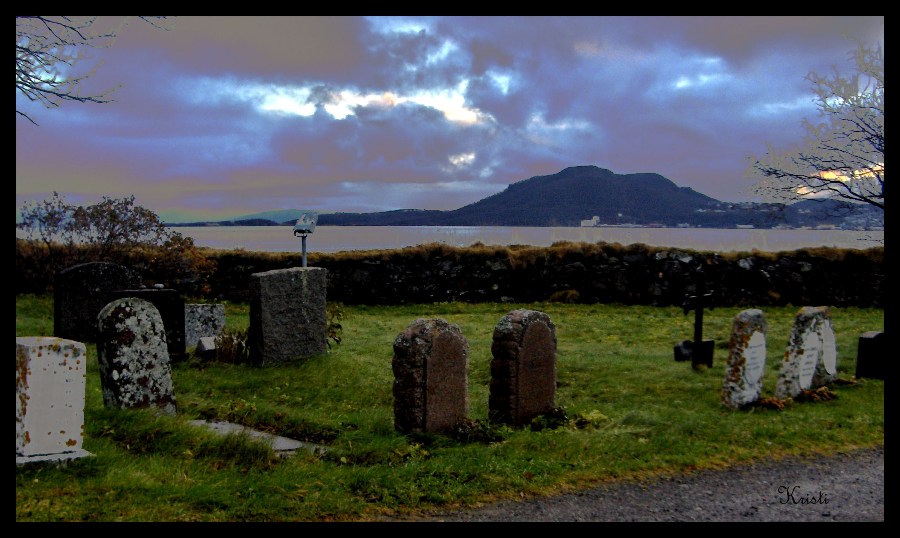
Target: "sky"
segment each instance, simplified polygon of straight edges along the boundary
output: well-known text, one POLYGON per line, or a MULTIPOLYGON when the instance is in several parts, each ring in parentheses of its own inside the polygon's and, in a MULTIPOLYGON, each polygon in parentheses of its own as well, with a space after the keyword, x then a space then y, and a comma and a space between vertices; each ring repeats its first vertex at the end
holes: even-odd
POLYGON ((748 174, 749 159, 765 155, 768 143, 778 148, 798 144, 803 136, 802 120, 819 117, 808 73, 850 72, 856 42, 884 46, 884 17, 519 16, 172 17, 159 29, 136 18, 100 17, 95 29, 120 27, 115 42, 88 50, 71 73, 90 73, 78 90, 86 94, 107 93, 112 101, 103 104, 66 102, 50 110, 17 94, 15 104, 38 124, 16 116, 16 205, 44 199, 55 191, 78 205, 134 195, 136 204, 152 210, 168 222, 225 219, 276 209, 359 212, 405 209, 455 209, 502 191, 511 183, 577 166, 594 165, 621 174, 651 172, 724 202, 761 201, 749 188, 761 178, 748 174))

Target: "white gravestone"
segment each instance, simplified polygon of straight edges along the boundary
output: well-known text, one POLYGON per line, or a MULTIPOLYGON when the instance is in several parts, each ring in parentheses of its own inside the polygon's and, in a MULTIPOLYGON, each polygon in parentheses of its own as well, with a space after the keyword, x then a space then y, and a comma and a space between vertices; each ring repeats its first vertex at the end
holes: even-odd
POLYGON ((749 309, 741 312, 734 318, 729 346, 730 350, 724 379, 721 399, 723 404, 734 409, 739 409, 756 401, 761 392, 766 360, 766 324, 762 311, 757 309, 749 309))
POLYGON ((834 337, 829 307, 803 307, 796 315, 782 365, 776 388, 775 396, 780 399, 793 398, 799 395, 802 391, 817 388, 836 379, 836 348, 834 344, 834 337))
POLYGON ((86 349, 84 343, 55 337, 16 337, 16 447, 17 465, 40 461, 63 461, 92 455, 82 449, 86 377, 86 349))

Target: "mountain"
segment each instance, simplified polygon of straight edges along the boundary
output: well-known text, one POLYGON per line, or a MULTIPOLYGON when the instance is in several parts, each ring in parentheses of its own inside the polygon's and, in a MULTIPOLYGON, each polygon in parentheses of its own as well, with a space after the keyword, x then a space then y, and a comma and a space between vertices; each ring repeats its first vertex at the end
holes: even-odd
POLYGON ((597 216, 600 223, 617 224, 629 223, 673 225, 694 221, 698 210, 714 211, 724 205, 719 201, 688 188, 680 187, 659 174, 649 173, 618 175, 609 170, 593 166, 569 167, 556 174, 529 178, 510 185, 501 192, 455 210, 447 211, 405 210, 375 213, 335 213, 319 216, 319 225, 469 225, 492 226, 578 226, 581 221, 597 216))
MULTIPOLYGON (((317 225, 396 226, 578 226, 584 221, 610 225, 677 226, 720 228, 751 226, 755 228, 832 226, 854 228, 883 227, 883 212, 874 208, 830 200, 808 200, 792 204, 740 203, 722 202, 686 187, 681 187, 657 173, 619 174, 594 166, 578 166, 567 168, 555 174, 529 178, 512 184, 502 191, 471 204, 451 211, 407 209, 368 213, 321 213, 317 225)), ((279 210, 252 214, 228 221, 171 225, 213 225, 220 226, 293 224, 301 210, 279 210)))

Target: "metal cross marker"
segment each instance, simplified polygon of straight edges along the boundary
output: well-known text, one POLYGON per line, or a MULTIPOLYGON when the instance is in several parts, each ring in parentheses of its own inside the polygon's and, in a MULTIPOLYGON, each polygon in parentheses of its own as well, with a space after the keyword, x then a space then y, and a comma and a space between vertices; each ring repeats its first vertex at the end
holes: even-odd
POLYGON ((294 226, 293 231, 295 237, 300 235, 302 239, 302 267, 307 267, 306 241, 307 235, 313 233, 315 228, 318 216, 318 213, 314 211, 303 211, 300 215, 294 226))
POLYGON ((695 316, 693 342, 686 340, 675 346, 675 361, 685 361, 690 359, 695 367, 701 364, 712 367, 714 340, 703 340, 702 332, 703 322, 703 308, 712 308, 710 300, 714 293, 708 292, 695 295, 686 294, 683 306, 685 316, 693 309, 695 316))

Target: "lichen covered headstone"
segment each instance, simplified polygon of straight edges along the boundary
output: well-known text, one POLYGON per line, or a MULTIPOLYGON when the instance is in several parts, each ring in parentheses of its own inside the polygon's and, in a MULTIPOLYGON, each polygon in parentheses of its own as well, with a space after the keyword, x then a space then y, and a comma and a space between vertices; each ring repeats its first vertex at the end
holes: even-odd
POLYGON ((468 412, 467 374, 469 346, 459 327, 441 319, 417 319, 396 337, 393 346, 394 355, 392 359, 395 430, 405 433, 447 433, 466 419, 468 412))
POLYGON ((834 380, 837 374, 836 365, 836 348, 834 344, 834 334, 831 326, 830 311, 829 307, 803 307, 796 315, 784 356, 774 396, 780 399, 795 398, 803 391, 812 389, 834 380))
POLYGON ((737 314, 733 321, 729 347, 729 354, 727 362, 721 398, 723 404, 734 409, 739 409, 757 401, 761 392, 766 360, 766 339, 767 325, 762 311, 758 309, 748 309, 737 314))
POLYGON ((489 417, 491 421, 519 426, 527 424, 534 418, 555 409, 556 382, 556 353, 557 343, 555 326, 545 312, 521 309, 512 311, 502 318, 495 328, 493 335, 489 405, 489 417))
POLYGON ((176 363, 186 359, 185 333, 185 302, 177 290, 164 288, 160 286, 153 288, 130 290, 118 290, 111 293, 112 299, 127 297, 134 297, 146 300, 154 305, 161 316, 166 334, 167 347, 171 363, 176 363))
POLYGON ((139 298, 127 297, 112 301, 102 309, 98 317, 99 335, 97 346, 99 368, 104 404, 108 407, 123 408, 158 408, 163 414, 176 414, 176 403, 171 373, 171 366, 162 318, 153 303, 139 298))

